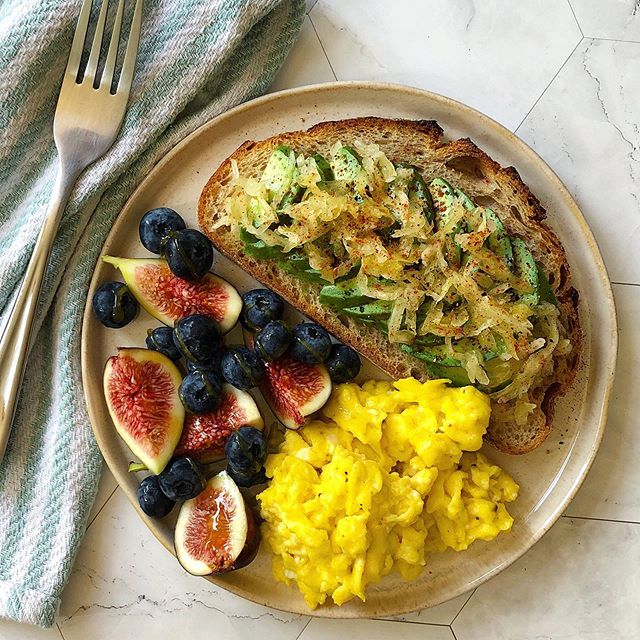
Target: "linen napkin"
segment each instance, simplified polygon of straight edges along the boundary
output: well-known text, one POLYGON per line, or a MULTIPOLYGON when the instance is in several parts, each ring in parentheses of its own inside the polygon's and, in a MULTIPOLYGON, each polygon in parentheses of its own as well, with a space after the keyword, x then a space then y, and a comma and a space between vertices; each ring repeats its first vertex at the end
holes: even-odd
MULTIPOLYGON (((145 175, 183 137, 214 116, 263 92, 270 84, 298 34, 304 15, 304 0, 145 0, 138 58, 129 107, 120 134, 109 152, 82 174, 66 208, 43 289, 36 327, 36 338, 29 359, 12 435, 0 471, 0 616, 44 626, 53 625, 60 597, 85 529, 101 469, 101 458, 87 418, 81 381, 80 350, 81 319, 90 278, 104 240, 124 202, 145 175)), ((28 261, 43 218, 55 178, 56 156, 52 135, 53 114, 82 0, 4 0, 0 5, 0 308, 4 319, 28 261)), ((127 2, 130 15, 134 2, 127 2)))

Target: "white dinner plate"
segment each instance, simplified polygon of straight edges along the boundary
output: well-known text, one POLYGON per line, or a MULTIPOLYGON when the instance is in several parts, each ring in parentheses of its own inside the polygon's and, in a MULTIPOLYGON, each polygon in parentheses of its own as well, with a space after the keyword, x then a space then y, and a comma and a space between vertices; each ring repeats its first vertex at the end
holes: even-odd
MULTIPOLYGON (((263 548, 250 566, 229 574, 208 578, 221 587, 255 602, 291 612, 330 617, 368 617, 398 614, 432 606, 472 589, 502 570, 529 549, 551 526, 570 502, 590 467, 601 440, 615 368, 617 341, 615 309, 609 280, 596 242, 578 207, 553 171, 520 139, 490 118, 453 100, 421 90, 396 85, 350 82, 310 86, 269 95, 242 105, 208 122, 176 146, 150 173, 125 205, 102 250, 106 254, 131 257, 150 256, 139 243, 137 229, 140 216, 152 207, 169 206, 177 210, 191 226, 196 226, 196 208, 201 189, 218 165, 245 140, 260 140, 281 132, 304 129, 322 121, 372 115, 376 116, 438 120, 448 138, 469 137, 499 163, 514 166, 548 212, 548 222, 564 244, 572 272, 573 282, 580 294, 580 315, 584 336, 581 367, 569 393, 559 400, 550 437, 535 451, 523 456, 508 456, 485 445, 484 452, 513 476, 521 487, 519 499, 508 508, 516 519, 512 531, 489 542, 476 542, 466 551, 430 555, 423 576, 409 583, 393 575, 368 588, 366 602, 352 601, 341 607, 327 605, 310 612, 296 588, 277 583, 271 575, 269 555, 263 548)), ((173 553, 173 522, 172 517, 157 521, 145 516, 137 505, 136 490, 141 476, 126 471, 132 455, 115 433, 102 393, 102 374, 106 360, 120 346, 143 346, 147 329, 160 324, 143 311, 135 322, 119 331, 104 328, 95 318, 87 303, 82 334, 82 360, 84 388, 92 424, 100 449, 118 482, 153 534, 173 553)), ((256 281, 220 255, 213 269, 242 291, 256 286, 256 281)), ((121 278, 110 265, 97 263, 88 298, 102 281, 121 278)), ((242 342, 237 327, 228 337, 227 343, 242 342)), ((260 401, 267 423, 271 414, 260 401)), ((381 375, 371 364, 367 373, 381 375)))

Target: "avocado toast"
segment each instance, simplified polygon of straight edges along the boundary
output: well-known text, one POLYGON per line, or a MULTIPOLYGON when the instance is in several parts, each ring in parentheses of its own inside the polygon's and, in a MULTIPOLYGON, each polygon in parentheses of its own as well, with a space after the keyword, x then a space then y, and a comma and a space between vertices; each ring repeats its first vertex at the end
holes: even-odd
POLYGON ((458 385, 474 384, 492 398, 492 419, 488 438, 499 450, 521 454, 536 448, 549 433, 555 399, 566 390, 574 375, 580 350, 577 292, 571 287, 569 267, 560 241, 544 223, 545 211, 512 167, 502 168, 467 138, 446 143, 437 122, 362 118, 319 124, 305 132, 286 133, 261 142, 246 142, 216 170, 200 195, 199 224, 218 249, 395 378, 413 376, 421 380, 443 376, 458 385))

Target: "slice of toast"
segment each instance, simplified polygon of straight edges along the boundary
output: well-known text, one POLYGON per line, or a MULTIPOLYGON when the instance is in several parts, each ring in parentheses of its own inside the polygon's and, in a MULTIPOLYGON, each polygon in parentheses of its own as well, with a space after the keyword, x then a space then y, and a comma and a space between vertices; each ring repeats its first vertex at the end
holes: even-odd
POLYGON ((435 177, 443 178, 464 191, 478 205, 491 207, 501 219, 509 234, 522 237, 545 272, 558 301, 562 323, 573 346, 571 353, 561 357, 555 356, 553 371, 530 395, 537 406, 524 425, 516 425, 513 414, 513 401, 500 404, 492 401, 492 417, 487 439, 500 450, 514 454, 526 453, 539 446, 549 433, 556 398, 565 392, 573 378, 579 356, 581 335, 578 316, 578 293, 570 286, 570 271, 561 242, 544 222, 546 212, 513 167, 503 168, 468 139, 443 142, 443 129, 434 121, 395 120, 367 117, 319 124, 306 131, 284 133, 260 142, 247 141, 222 163, 206 184, 199 201, 198 216, 200 226, 219 251, 237 263, 255 278, 278 293, 308 317, 321 324, 343 342, 352 346, 395 379, 411 376, 423 381, 430 378, 424 363, 388 341, 387 336, 378 330, 339 315, 319 302, 320 286, 303 281, 285 272, 273 261, 259 261, 245 254, 241 239, 227 227, 212 228, 224 209, 224 202, 229 192, 231 159, 236 161, 241 175, 259 178, 273 150, 284 143, 305 156, 320 153, 329 157, 329 149, 338 141, 351 146, 357 140, 378 145, 392 161, 410 163, 419 167, 427 183, 435 177))

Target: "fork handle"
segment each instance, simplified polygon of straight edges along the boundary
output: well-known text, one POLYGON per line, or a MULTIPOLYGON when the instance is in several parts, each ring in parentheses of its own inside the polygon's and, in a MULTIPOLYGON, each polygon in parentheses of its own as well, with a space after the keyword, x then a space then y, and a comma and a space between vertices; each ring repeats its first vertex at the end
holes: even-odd
POLYGON ((0 462, 2 461, 10 433, 25 367, 39 295, 56 233, 68 198, 79 172, 75 170, 68 171, 60 163, 56 180, 46 216, 36 241, 34 249, 2 335, 0 339, 0 462))

